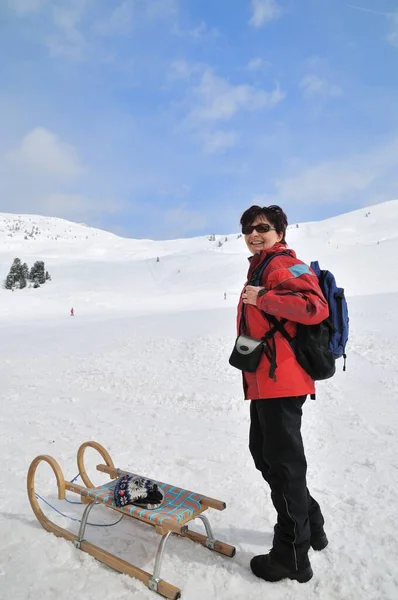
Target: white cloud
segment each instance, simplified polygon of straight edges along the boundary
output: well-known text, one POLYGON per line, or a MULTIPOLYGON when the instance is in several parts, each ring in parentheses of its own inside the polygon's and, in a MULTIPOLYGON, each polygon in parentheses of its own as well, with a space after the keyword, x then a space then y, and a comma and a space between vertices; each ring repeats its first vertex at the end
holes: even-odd
POLYGON ((270 63, 259 57, 253 57, 248 63, 246 67, 247 70, 252 72, 262 70, 270 66, 270 63))
POLYGON ((188 107, 188 114, 183 123, 187 130, 193 133, 195 138, 200 141, 206 153, 212 153, 221 152, 235 145, 238 135, 236 131, 219 129, 216 125, 218 121, 231 121, 240 111, 255 111, 276 106, 285 96, 278 86, 270 91, 264 90, 249 84, 240 84, 234 85, 215 74, 209 66, 199 63, 191 63, 184 60, 176 60, 171 65, 170 79, 180 79, 188 82, 187 93, 183 103, 188 107))
POLYGON ((251 25, 256 28, 260 28, 269 22, 276 20, 281 16, 283 11, 281 7, 276 0, 251 0, 252 14, 250 21, 251 25))
POLYGON ((128 35, 132 29, 132 20, 135 4, 128 0, 124 0, 122 3, 115 7, 107 18, 97 22, 94 25, 94 30, 100 34, 105 36, 122 35, 128 35))
POLYGON ((393 46, 398 47, 398 10, 391 12, 380 11, 363 7, 351 5, 347 5, 351 8, 360 11, 373 14, 387 17, 389 24, 389 32, 386 37, 387 41, 393 46))
POLYGON ((392 45, 396 47, 398 47, 398 11, 394 12, 389 15, 390 27, 389 34, 388 32, 387 38, 388 42, 392 45))
POLYGON ((247 84, 232 85, 227 81, 216 75, 208 68, 203 73, 198 86, 194 88, 194 92, 198 100, 198 104, 191 113, 191 117, 201 120, 227 120, 231 118, 241 110, 248 110, 250 111, 273 107, 283 100, 284 94, 278 86, 270 92, 263 90, 247 84))
POLYGON ((99 197, 91 197, 76 193, 49 192, 44 190, 36 189, 20 189, 16 192, 15 187, 5 196, 4 194, 0 199, 0 211, 9 212, 31 214, 36 214, 69 219, 77 221, 88 221, 92 223, 94 219, 119 212, 127 209, 127 205, 99 197))
POLYGON ((88 49, 88 43, 84 35, 79 30, 79 26, 87 7, 88 0, 68 0, 68 2, 57 4, 48 0, 8 0, 8 6, 21 17, 26 17, 33 13, 41 11, 43 8, 47 8, 47 12, 51 19, 50 29, 46 34, 41 36, 41 40, 48 48, 52 56, 61 56, 76 60, 80 60, 86 57, 88 49))
POLYGON ((300 86, 303 91, 304 95, 308 97, 315 96, 328 96, 337 97, 343 95, 343 90, 338 86, 329 82, 326 78, 317 75, 312 73, 304 76, 300 82, 300 86))
POLYGON ((49 0, 8 0, 7 4, 8 4, 9 8, 13 10, 21 16, 40 11, 49 0))
POLYGON ((205 39, 216 38, 220 36, 220 32, 215 28, 209 28, 205 21, 201 21, 197 26, 191 29, 183 30, 178 25, 174 27, 173 32, 174 35, 182 37, 188 37, 192 39, 200 41, 205 39))
POLYGON ((79 216, 78 215, 86 214, 96 208, 94 203, 90 199, 78 194, 54 193, 42 200, 43 207, 48 214, 60 217, 65 217, 69 215, 79 216))
POLYGON ((201 137, 205 151, 210 154, 221 152, 226 149, 235 145, 237 138, 236 132, 232 131, 223 131, 219 130, 221 131, 207 132, 202 134, 201 137))
POLYGON ((204 66, 197 63, 192 63, 185 60, 174 60, 171 65, 170 75, 172 79, 182 79, 186 80, 191 78, 194 74, 202 71, 204 66))
POLYGON ((154 20, 175 17, 178 13, 178 0, 135 0, 141 3, 145 10, 145 17, 154 20))
POLYGON ((203 20, 198 26, 188 31, 188 35, 192 38, 197 39, 211 38, 215 38, 219 36, 219 31, 215 28, 209 28, 203 20))
POLYGON ((20 143, 17 149, 7 154, 8 161, 31 174, 38 176, 45 176, 67 180, 73 179, 82 173, 83 169, 79 162, 77 154, 75 150, 72 146, 61 141, 56 134, 42 127, 37 127, 27 134, 20 143))
MULTIPOLYGON (((177 0, 123 0, 107 15, 95 22, 93 27, 94 31, 102 35, 107 36, 129 35, 133 31, 134 27, 139 27, 141 22, 169 19, 175 17, 178 12, 178 7, 177 0)), ((192 32, 193 36, 202 34, 202 25, 192 32)))
POLYGON ((88 44, 84 36, 78 29, 86 7, 86 0, 75 0, 69 3, 68 8, 62 8, 58 6, 53 6, 52 10, 53 22, 55 29, 55 33, 50 34, 45 38, 45 42, 50 51, 53 56, 63 56, 71 59, 80 60, 86 57, 88 50, 88 44))
POLYGON ((302 205, 340 202, 349 197, 363 198, 364 203, 377 199, 393 197, 398 192, 398 183, 395 176, 398 171, 398 138, 382 146, 357 155, 345 157, 337 160, 320 163, 306 168, 296 174, 275 181, 276 196, 271 197, 273 201, 285 202, 288 200, 302 205))
MULTIPOLYGON (((96 0, 61 0, 54 2, 47 0, 6 0, 10 8, 22 18, 47 7, 46 15, 50 17, 49 21, 45 25, 45 32, 40 34, 40 42, 44 43, 53 57, 61 57, 73 60, 85 60, 96 52, 98 53, 103 49, 95 35, 110 36, 129 35, 134 28, 142 27, 146 23, 156 20, 174 19, 178 13, 178 0, 123 0, 118 2, 114 1, 101 3, 96 0)), ((197 29, 192 31, 192 35, 198 37, 205 33, 203 23, 197 29)))
POLYGON ((162 219, 168 230, 168 235, 172 237, 184 235, 202 229, 208 225, 208 220, 205 214, 201 213, 201 212, 190 209, 186 203, 184 203, 163 212, 162 213, 162 219))
POLYGON ((71 217, 71 215, 75 218, 93 214, 100 214, 103 212, 110 214, 115 213, 126 207, 123 204, 114 200, 107 201, 90 198, 81 194, 73 193, 53 193, 41 199, 41 210, 44 210, 47 214, 62 217, 71 217))
POLYGON ((323 163, 303 170, 299 175, 277 181, 276 186, 278 190, 278 195, 294 200, 305 203, 322 202, 338 199, 343 194, 353 190, 362 192, 371 184, 374 179, 375 175, 373 171, 365 171, 361 168, 355 167, 348 160, 347 163, 335 162, 323 163))

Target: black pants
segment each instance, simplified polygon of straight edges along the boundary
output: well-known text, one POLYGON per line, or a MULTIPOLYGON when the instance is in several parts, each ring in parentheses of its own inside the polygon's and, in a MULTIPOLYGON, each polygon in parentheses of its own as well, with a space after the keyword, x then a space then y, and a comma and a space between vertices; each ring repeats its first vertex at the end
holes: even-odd
POLYGON ((251 401, 250 414, 251 418, 249 447, 256 466, 270 486, 272 501, 277 512, 277 523, 275 530, 272 552, 276 559, 287 566, 296 570, 307 564, 307 556, 310 545, 310 535, 323 527, 324 521, 319 505, 311 496, 307 488, 306 479, 307 466, 301 433, 301 425, 302 409, 306 396, 264 399, 251 401))

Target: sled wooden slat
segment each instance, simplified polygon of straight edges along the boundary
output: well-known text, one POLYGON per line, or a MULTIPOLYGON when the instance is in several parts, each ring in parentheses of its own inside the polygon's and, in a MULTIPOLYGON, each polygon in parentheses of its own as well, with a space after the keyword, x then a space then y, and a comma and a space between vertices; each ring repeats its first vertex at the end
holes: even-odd
MULTIPOLYGON (((230 545, 223 542, 216 541, 214 544, 214 551, 224 555, 231 558, 236 555, 236 548, 230 545)), ((183 535, 193 541, 197 542, 206 547, 207 536, 194 531, 187 529, 189 530, 183 535)))
POLYGON ((78 451, 77 460, 80 474, 85 486, 65 481, 60 467, 55 459, 47 455, 40 455, 33 460, 28 471, 27 484, 28 495, 33 512, 43 527, 58 537, 62 537, 74 543, 76 547, 88 553, 99 561, 120 572, 131 576, 141 581, 150 589, 171 600, 175 600, 181 596, 181 590, 160 578, 160 569, 167 540, 171 534, 177 534, 227 557, 233 557, 235 553, 234 547, 214 539, 208 519, 202 515, 208 508, 223 510, 227 507, 224 502, 168 484, 153 480, 163 492, 164 498, 162 505, 155 509, 150 510, 133 505, 128 505, 122 508, 115 506, 113 500, 114 487, 121 476, 130 472, 116 468, 108 452, 97 442, 89 441, 81 445, 78 451), (161 538, 158 548, 153 575, 126 561, 87 541, 84 536, 88 515, 97 503, 130 517, 150 525, 161 538), (53 470, 57 483, 59 500, 65 499, 65 492, 69 491, 80 495, 82 503, 86 505, 79 534, 75 534, 55 524, 43 512, 36 496, 34 481, 37 468, 41 462, 47 463, 53 470), (89 447, 98 451, 106 463, 97 466, 97 470, 109 474, 111 483, 95 487, 87 474, 84 464, 84 452, 89 447), (187 524, 197 518, 201 519, 205 526, 207 536, 188 529, 187 524))
POLYGON ((114 468, 114 464, 109 454, 105 448, 100 444, 94 441, 89 441, 84 443, 79 447, 77 457, 77 461, 78 465, 79 473, 83 481, 87 488, 93 488, 95 487, 89 478, 86 472, 84 464, 84 457, 85 451, 87 447, 91 447, 97 451, 101 455, 105 462, 107 467, 114 468))
POLYGON ((208 508, 212 508, 220 511, 225 510, 226 506, 226 503, 212 498, 206 497, 204 497, 201 502, 204 507, 208 508))
MULTIPOLYGON (((148 587, 151 576, 151 574, 96 546, 86 541, 82 541, 81 544, 80 549, 88 553, 96 559, 117 571, 138 579, 148 587)), ((173 600, 177 600, 181 595, 181 590, 178 588, 162 580, 160 580, 158 584, 158 593, 167 598, 173 600)))

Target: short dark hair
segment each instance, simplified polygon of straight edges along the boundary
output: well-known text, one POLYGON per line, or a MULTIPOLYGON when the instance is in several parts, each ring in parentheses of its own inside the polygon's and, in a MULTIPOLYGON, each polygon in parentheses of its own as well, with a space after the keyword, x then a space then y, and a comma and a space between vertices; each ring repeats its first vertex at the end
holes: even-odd
POLYGON ((287 217, 282 208, 276 205, 271 205, 267 207, 261 207, 257 205, 253 205, 242 214, 240 221, 241 226, 244 227, 251 224, 259 217, 264 217, 269 221, 271 225, 275 227, 277 233, 282 235, 281 243, 286 244, 285 236, 288 223, 287 217))

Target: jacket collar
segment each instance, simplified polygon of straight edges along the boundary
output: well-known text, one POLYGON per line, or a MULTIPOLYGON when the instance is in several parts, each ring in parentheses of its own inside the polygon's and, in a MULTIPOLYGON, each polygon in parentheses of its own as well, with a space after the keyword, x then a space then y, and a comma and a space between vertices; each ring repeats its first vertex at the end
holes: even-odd
POLYGON ((293 256, 294 251, 290 250, 285 244, 279 242, 270 248, 265 250, 260 250, 253 255, 248 258, 249 263, 248 280, 250 280, 250 276, 257 267, 264 262, 264 261, 269 255, 274 254, 278 252, 290 252, 293 256))

